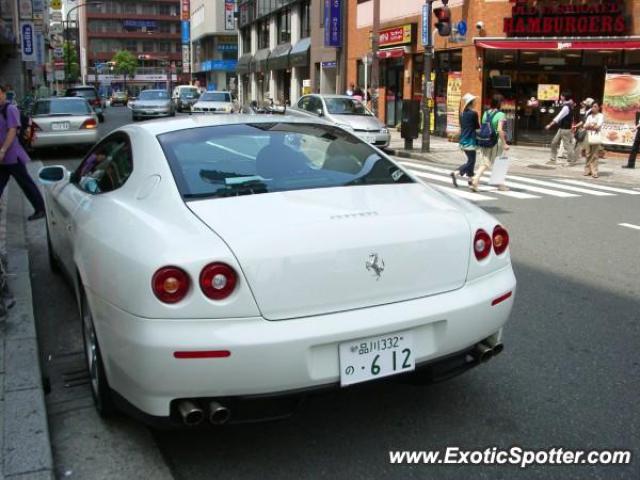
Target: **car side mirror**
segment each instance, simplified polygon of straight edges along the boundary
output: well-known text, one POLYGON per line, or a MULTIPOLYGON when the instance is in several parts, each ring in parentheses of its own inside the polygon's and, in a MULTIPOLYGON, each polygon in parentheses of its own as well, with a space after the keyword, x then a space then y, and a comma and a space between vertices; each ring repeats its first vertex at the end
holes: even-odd
POLYGON ((52 166, 46 166, 41 168, 38 173, 38 177, 41 183, 46 184, 53 184, 58 182, 68 177, 69 173, 65 166, 57 165, 52 166))
POLYGON ((323 110, 322 108, 318 108, 316 111, 317 115, 321 117, 323 116, 323 110))

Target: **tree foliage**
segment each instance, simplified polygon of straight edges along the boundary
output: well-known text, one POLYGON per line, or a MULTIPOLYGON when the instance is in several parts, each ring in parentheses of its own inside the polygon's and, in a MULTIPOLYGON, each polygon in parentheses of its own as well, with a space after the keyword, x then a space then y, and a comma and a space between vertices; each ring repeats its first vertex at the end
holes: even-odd
POLYGON ((80 67, 79 65, 77 51, 73 43, 65 42, 63 45, 63 59, 66 65, 67 80, 71 82, 77 81, 80 76, 80 67))
POLYGON ((134 75, 138 64, 137 58, 130 52, 125 50, 121 50, 116 52, 111 60, 114 64, 114 69, 116 73, 132 76, 134 75))

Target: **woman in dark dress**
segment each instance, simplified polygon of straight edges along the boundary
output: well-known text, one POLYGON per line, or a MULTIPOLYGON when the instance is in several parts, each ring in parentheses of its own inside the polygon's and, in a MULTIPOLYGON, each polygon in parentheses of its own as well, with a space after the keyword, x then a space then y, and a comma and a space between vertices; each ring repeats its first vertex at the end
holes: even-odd
POLYGON ((463 112, 460 117, 461 135, 460 133, 459 145, 467 157, 467 162, 452 172, 450 173, 454 186, 458 188, 456 175, 464 177, 466 175, 470 184, 473 177, 476 159, 476 132, 480 127, 478 114, 473 108, 475 103, 476 97, 469 92, 462 97, 463 107, 463 112))

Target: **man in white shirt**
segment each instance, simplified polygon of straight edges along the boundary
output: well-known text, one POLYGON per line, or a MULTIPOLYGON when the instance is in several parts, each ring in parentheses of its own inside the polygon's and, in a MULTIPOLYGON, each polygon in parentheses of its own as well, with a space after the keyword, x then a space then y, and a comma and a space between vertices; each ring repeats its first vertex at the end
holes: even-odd
POLYGON ((571 92, 562 92, 560 99, 563 105, 557 116, 544 128, 547 130, 556 125, 558 126, 558 130, 551 143, 551 159, 547 164, 552 165, 556 165, 559 145, 562 142, 567 155, 569 164, 572 165, 576 163, 576 157, 574 148, 572 144, 573 138, 572 129, 574 104, 571 98, 571 92))

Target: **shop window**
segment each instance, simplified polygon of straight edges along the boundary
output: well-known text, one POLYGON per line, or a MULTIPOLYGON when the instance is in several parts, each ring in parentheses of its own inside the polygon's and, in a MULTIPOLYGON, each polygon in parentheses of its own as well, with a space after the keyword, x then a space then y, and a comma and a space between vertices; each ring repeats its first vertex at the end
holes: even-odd
POLYGON ((247 27, 241 30, 242 52, 245 53, 251 53, 251 31, 250 27, 247 27))
POLYGON ((640 65, 640 50, 629 50, 625 51, 625 62, 624 62, 626 66, 635 65, 640 65))
POLYGON ((269 25, 269 20, 265 19, 258 23, 258 48, 260 49, 269 48, 269 34, 270 30, 269 25))
MULTIPOLYGON (((516 64, 516 50, 505 50, 489 49, 485 50, 484 59, 484 64, 487 65, 510 66, 516 64)), ((526 56, 523 57, 523 61, 526 60, 526 56)), ((531 53, 537 53, 536 51, 531 53)))
POLYGON ((617 67, 622 64, 622 51, 608 51, 604 50, 602 51, 591 51, 585 52, 583 63, 586 66, 608 66, 617 67))

